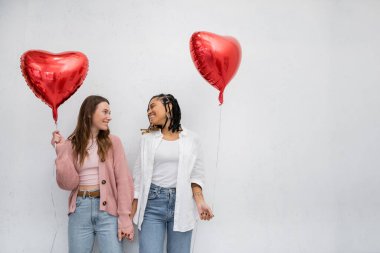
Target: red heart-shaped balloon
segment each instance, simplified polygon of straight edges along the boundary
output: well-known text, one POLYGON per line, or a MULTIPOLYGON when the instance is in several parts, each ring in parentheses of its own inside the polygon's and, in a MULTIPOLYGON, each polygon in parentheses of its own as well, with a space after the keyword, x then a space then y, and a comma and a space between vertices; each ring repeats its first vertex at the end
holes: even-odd
POLYGON ((207 32, 195 32, 190 39, 190 49, 193 62, 200 73, 210 84, 220 91, 219 98, 220 104, 223 104, 223 93, 225 88, 236 73, 240 64, 241 58, 241 48, 239 43, 235 38, 228 36, 222 36, 207 32))
POLYGON ((53 112, 53 117, 56 123, 58 116, 57 108, 63 103, 72 95, 73 95, 83 82, 87 74, 88 68, 88 59, 82 52, 65 52, 56 54, 45 51, 35 50, 31 50, 24 53, 21 57, 21 67, 22 73, 28 85, 36 96, 52 108, 53 112))

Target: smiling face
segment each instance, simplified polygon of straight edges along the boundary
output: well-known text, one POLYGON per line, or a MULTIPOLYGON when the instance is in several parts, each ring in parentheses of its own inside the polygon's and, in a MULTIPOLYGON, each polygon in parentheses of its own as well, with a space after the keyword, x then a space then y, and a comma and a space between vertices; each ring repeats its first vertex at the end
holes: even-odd
POLYGON ((109 122, 112 120, 111 115, 110 107, 108 103, 106 102, 100 102, 96 107, 96 109, 91 118, 92 118, 92 127, 96 129, 97 130, 108 130, 109 127, 108 126, 109 122))
MULTIPOLYGON (((154 98, 149 102, 147 113, 150 124, 156 126, 162 126, 164 125, 166 120, 167 120, 167 113, 165 109, 165 107, 162 102, 159 98, 154 98)), ((170 123, 168 119, 167 125, 170 123)))

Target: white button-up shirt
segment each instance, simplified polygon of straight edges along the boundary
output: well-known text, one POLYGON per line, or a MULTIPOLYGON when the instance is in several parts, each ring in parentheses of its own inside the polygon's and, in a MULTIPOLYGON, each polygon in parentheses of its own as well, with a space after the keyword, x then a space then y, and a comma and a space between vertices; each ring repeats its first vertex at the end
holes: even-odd
MULTIPOLYGON (((174 225, 173 230, 183 232, 188 231, 193 229, 198 218, 198 214, 192 192, 191 183, 195 183, 203 188, 204 184, 204 172, 201 148, 199 140, 195 134, 185 129, 179 133, 179 156, 175 206, 174 221, 174 225)), ((154 159, 156 151, 163 137, 161 131, 155 131, 143 135, 141 139, 140 154, 136 161, 134 172, 134 181, 135 189, 134 198, 138 200, 137 210, 133 220, 140 230, 142 225, 150 187, 152 178, 154 159)))

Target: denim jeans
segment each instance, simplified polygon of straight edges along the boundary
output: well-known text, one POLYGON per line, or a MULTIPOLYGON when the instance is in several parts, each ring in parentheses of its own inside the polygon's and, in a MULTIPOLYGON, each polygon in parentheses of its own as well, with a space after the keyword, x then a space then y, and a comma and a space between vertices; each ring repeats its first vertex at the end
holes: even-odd
POLYGON ((117 233, 118 227, 118 218, 107 213, 99 210, 100 198, 93 198, 89 197, 85 198, 78 196, 76 202, 76 208, 75 212, 69 215, 68 233, 69 243, 69 253, 90 253, 92 252, 95 236, 97 236, 98 246, 101 253, 122 253, 123 251, 122 242, 118 241, 117 233))
POLYGON ((176 193, 175 188, 165 188, 152 184, 151 185, 148 197, 147 205, 145 211, 144 218, 141 229, 139 232, 139 253, 163 253, 165 234, 167 235, 167 253, 190 253, 192 230, 185 232, 181 232, 173 231, 176 193))

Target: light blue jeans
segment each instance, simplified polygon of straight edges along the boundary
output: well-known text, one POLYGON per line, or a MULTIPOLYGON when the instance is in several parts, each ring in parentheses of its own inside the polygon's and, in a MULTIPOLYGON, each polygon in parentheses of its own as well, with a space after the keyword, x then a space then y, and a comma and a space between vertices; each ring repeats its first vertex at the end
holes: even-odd
POLYGON ((139 253, 163 253, 165 234, 167 234, 167 253, 190 253, 192 230, 185 232, 181 232, 173 231, 176 190, 175 188, 165 188, 152 184, 149 192, 147 204, 141 229, 139 232, 139 253))
POLYGON ((100 199, 87 197, 88 198, 79 197, 78 195, 76 202, 76 208, 75 212, 69 215, 68 233, 69 245, 69 253, 92 253, 95 237, 97 235, 98 247, 101 253, 122 253, 123 251, 122 243, 118 241, 117 233, 118 227, 118 218, 107 213, 99 210, 100 199))

